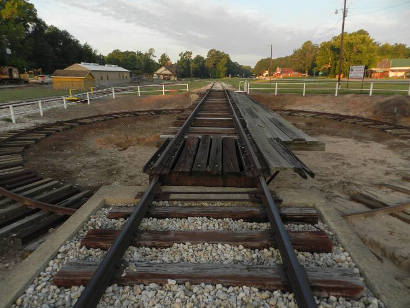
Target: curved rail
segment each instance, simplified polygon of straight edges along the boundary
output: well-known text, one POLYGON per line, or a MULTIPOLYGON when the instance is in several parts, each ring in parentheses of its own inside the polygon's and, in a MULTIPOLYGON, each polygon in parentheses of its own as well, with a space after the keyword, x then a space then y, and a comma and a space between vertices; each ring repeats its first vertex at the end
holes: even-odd
POLYGON ((10 199, 18 202, 22 204, 27 207, 40 209, 43 210, 61 215, 72 215, 77 210, 75 209, 58 206, 40 201, 29 198, 16 194, 1 187, 0 188, 0 195, 1 195, 10 199))
POLYGON ((294 116, 303 116, 315 118, 320 118, 344 122, 345 121, 350 124, 354 124, 370 128, 377 129, 397 137, 404 138, 410 138, 410 127, 408 126, 400 125, 378 120, 367 118, 357 116, 323 112, 315 111, 311 111, 296 109, 280 109, 274 108, 273 111, 287 115, 294 116), (392 130, 401 130, 401 132, 390 131, 392 130))

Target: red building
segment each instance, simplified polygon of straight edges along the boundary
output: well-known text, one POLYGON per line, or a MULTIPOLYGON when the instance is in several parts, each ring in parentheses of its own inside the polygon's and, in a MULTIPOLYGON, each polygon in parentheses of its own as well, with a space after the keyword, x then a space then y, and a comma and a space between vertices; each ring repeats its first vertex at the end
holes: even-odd
POLYGON ((295 72, 292 68, 283 68, 277 67, 274 76, 277 78, 281 78, 296 77, 300 77, 303 75, 299 72, 295 72))

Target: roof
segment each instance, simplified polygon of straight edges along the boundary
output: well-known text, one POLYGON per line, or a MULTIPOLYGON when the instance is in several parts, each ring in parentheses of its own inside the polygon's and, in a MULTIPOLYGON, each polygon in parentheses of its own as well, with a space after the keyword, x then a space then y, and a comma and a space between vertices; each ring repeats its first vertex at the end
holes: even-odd
POLYGON ((391 59, 391 67, 410 67, 410 58, 394 58, 396 59, 391 59))
POLYGON ((176 65, 172 65, 170 66, 161 66, 158 70, 153 73, 158 74, 167 74, 165 75, 174 74, 175 76, 176 72, 176 65))
POLYGON ((88 71, 84 70, 56 70, 52 75, 52 77, 77 77, 84 78, 89 74, 93 75, 88 71))
POLYGON ((108 64, 102 65, 96 63, 92 63, 80 62, 82 63, 78 64, 91 71, 102 71, 121 72, 129 72, 128 70, 119 66, 115 65, 108 64))

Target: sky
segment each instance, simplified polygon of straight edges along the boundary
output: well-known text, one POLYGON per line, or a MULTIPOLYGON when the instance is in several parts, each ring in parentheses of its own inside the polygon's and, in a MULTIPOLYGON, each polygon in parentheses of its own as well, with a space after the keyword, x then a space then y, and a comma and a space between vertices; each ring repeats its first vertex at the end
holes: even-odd
MULTIPOLYGON (((214 48, 228 53, 232 60, 244 65, 254 66, 259 59, 270 56, 270 44, 273 44, 273 58, 289 55, 303 43, 308 40, 318 44, 340 34, 342 16, 343 0, 224 0, 72 0, 32 0, 40 17, 47 23, 68 31, 83 43, 87 42, 105 56, 114 49, 146 51, 154 47, 157 58, 164 52, 169 55, 172 61, 176 62, 181 51, 192 50, 194 55, 199 54, 206 56, 208 50, 214 48)), ((345 31, 350 32, 362 29, 366 29, 377 42, 404 43, 410 46, 410 0, 347 0, 347 14, 345 31)))

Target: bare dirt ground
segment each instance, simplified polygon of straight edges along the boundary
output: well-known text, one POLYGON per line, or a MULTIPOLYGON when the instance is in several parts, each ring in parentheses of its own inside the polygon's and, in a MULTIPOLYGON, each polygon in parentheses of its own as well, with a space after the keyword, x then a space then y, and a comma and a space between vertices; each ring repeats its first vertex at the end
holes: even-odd
POLYGON ((309 95, 304 97, 297 95, 281 95, 252 93, 251 96, 256 100, 272 108, 295 109, 352 115, 408 126, 410 126, 410 96, 394 95, 389 96, 383 95, 373 96, 349 94, 336 97, 329 95, 309 95))
POLYGON ((61 180, 68 181, 93 190, 103 185, 109 184, 128 185, 143 185, 148 183, 148 177, 141 172, 144 165, 156 150, 160 137, 160 133, 170 126, 175 119, 176 115, 164 115, 160 116, 144 116, 116 119, 78 127, 65 132, 54 134, 29 149, 25 154, 27 169, 40 170, 43 176, 57 178, 61 180))
MULTIPOLYGON (((377 130, 330 120, 313 119, 297 117, 287 117, 290 121, 306 132, 326 143, 326 151, 320 152, 295 152, 299 158, 317 174, 314 179, 304 180, 289 171, 281 173, 272 185, 273 188, 279 190, 283 188, 314 192, 323 197, 328 206, 333 206, 341 215, 369 209, 365 206, 350 200, 350 195, 355 192, 375 191, 382 195, 393 196, 401 203, 410 202, 410 196, 382 188, 377 184, 384 183, 398 184, 410 188, 410 183, 403 181, 402 177, 409 176, 410 172, 410 141, 396 138, 377 130)), ((410 274, 410 225, 390 215, 378 215, 364 219, 351 219, 350 223, 357 233, 373 252, 381 258, 388 258, 400 269, 410 274)))

